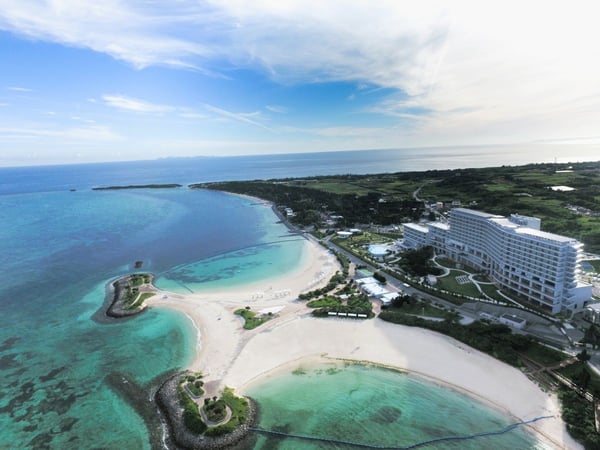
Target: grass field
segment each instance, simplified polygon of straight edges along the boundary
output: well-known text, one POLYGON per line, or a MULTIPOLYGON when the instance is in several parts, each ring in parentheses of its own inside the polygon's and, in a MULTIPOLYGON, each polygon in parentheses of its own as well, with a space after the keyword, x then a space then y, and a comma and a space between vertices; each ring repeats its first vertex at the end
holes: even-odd
POLYGON ((476 298, 480 296, 479 292, 475 285, 471 282, 464 284, 460 284, 456 279, 457 276, 462 276, 466 274, 463 271, 451 270, 449 275, 442 277, 437 277, 437 283, 434 287, 452 292, 463 295, 476 298))

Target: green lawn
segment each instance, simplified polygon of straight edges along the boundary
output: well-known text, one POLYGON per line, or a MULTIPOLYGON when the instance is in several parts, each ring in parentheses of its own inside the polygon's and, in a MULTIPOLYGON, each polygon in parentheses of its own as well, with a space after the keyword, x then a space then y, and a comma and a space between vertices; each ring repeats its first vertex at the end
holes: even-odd
POLYGON ((481 295, 474 284, 470 282, 466 284, 459 284, 455 277, 458 276, 466 275, 463 271, 451 270, 449 275, 442 277, 438 277, 437 280, 436 288, 446 290, 450 292, 453 292, 458 294, 477 298, 481 295))
POLYGON ((252 310, 242 308, 235 311, 234 313, 244 318, 244 329, 250 330, 255 328, 268 321, 271 317, 268 316, 264 317, 257 317, 255 312, 251 311, 252 310))
POLYGON ((410 303, 405 303, 399 307, 390 307, 386 309, 389 311, 398 312, 402 313, 429 317, 442 318, 444 319, 454 317, 455 314, 434 306, 429 303, 411 300, 410 303))
POLYGON ((600 260, 591 260, 586 262, 590 263, 593 266, 596 272, 600 273, 600 260))
POLYGON ((328 296, 315 300, 313 300, 307 303, 307 306, 313 308, 332 307, 341 305, 342 301, 339 299, 334 297, 328 296))
POLYGON ((152 293, 143 293, 139 295, 139 297, 134 302, 127 306, 126 307, 125 309, 134 309, 142 305, 142 304, 145 300, 154 296, 156 294, 152 293))
POLYGON ((483 292, 493 299, 503 302, 506 302, 506 299, 499 294, 498 293, 498 287, 492 284, 480 284, 480 286, 483 292))

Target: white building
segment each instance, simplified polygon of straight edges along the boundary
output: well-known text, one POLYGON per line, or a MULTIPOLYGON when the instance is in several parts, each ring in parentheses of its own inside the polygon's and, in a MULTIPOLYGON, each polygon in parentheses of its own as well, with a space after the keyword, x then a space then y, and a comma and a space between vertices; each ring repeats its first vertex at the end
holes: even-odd
POLYGON ((377 244, 373 244, 368 247, 368 251, 372 258, 373 258, 379 261, 383 261, 385 258, 390 252, 389 247, 386 245, 377 244))
POLYGON ((424 233, 420 226, 404 226, 406 244, 406 230, 409 230, 409 245, 417 245, 409 248, 418 248, 424 245, 431 245, 439 253, 445 254, 453 260, 466 264, 484 272, 499 286, 509 292, 526 298, 554 314, 566 309, 582 309, 584 305, 592 296, 592 286, 580 282, 581 262, 584 245, 575 239, 540 231, 540 219, 513 214, 508 218, 483 212, 462 208, 453 208, 450 213, 449 225, 435 223, 428 226, 424 233))
POLYGON ((429 229, 428 227, 413 223, 407 223, 403 225, 403 246, 408 249, 416 249, 424 246, 429 245, 428 240, 428 235, 429 229))
POLYGON ((584 311, 584 318, 588 320, 593 323, 597 324, 600 323, 600 303, 592 303, 594 304, 587 305, 584 311))
POLYGON ((527 323, 525 319, 511 314, 502 314, 498 319, 499 322, 508 326, 519 329, 523 329, 527 323))
POLYGON ((384 288, 379 281, 372 277, 366 277, 359 279, 355 280, 361 291, 368 295, 369 297, 380 298, 390 292, 384 288))

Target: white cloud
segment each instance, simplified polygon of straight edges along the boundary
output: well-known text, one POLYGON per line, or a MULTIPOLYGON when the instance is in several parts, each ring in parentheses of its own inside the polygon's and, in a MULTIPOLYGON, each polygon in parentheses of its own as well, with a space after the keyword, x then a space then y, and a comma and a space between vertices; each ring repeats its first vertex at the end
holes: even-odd
POLYGON ((0 10, 0 28, 36 39, 47 40, 78 47, 82 47, 109 54, 115 58, 129 62, 140 68, 156 64, 160 64, 187 67, 196 67, 189 62, 191 57, 210 57, 211 49, 199 40, 188 39, 185 35, 197 24, 203 22, 212 22, 213 11, 205 6, 195 6, 190 2, 182 1, 165 8, 158 2, 142 2, 122 0, 104 0, 100 2, 82 2, 78 0, 33 0, 25 2, 18 0, 3 0, 0 10), (176 29, 183 32, 182 37, 176 37, 172 31, 176 29))
POLYGON ((5 88, 8 90, 18 92, 31 92, 32 90, 32 89, 24 87, 14 86, 9 86, 5 88))
POLYGON ((242 113, 236 113, 229 111, 210 105, 206 104, 205 108, 209 111, 222 117, 249 124, 269 131, 273 131, 268 127, 254 119, 260 117, 260 112, 242 113))
POLYGON ((268 105, 267 104, 266 109, 272 112, 280 114, 284 114, 288 112, 288 108, 278 105, 268 105))
POLYGON ((209 117, 208 115, 195 112, 191 111, 183 111, 178 114, 180 117, 188 119, 206 119, 209 117))
POLYGON ((176 109, 170 106, 151 103, 142 100, 121 95, 103 95, 102 98, 107 105, 120 109, 143 113, 164 113, 172 111, 176 109))
POLYGON ((68 141, 90 141, 94 142, 101 141, 114 141, 123 139, 109 128, 105 126, 89 126, 70 128, 45 128, 32 125, 28 127, 4 127, 0 128, 0 135, 2 140, 11 139, 16 139, 20 140, 24 139, 47 138, 57 138, 68 141))
MULTIPOLYGON (((600 61, 596 56, 600 33, 597 23, 600 4, 587 0, 571 3, 536 0, 479 2, 469 0, 402 2, 395 0, 331 0, 311 3, 301 0, 231 0, 159 2, 140 2, 133 0, 107 0, 92 3, 75 0, 1 0, 0 28, 33 38, 93 49, 140 67, 158 64, 213 73, 230 68, 258 69, 281 84, 338 81, 356 82, 360 88, 387 87, 397 91, 367 111, 392 116, 404 125, 395 135, 399 145, 434 145, 511 142, 532 139, 593 135, 600 120, 600 61)), ((157 113, 172 111, 170 107, 116 95, 103 98, 109 105, 133 111, 157 113)), ((207 106, 208 112, 266 129, 258 117, 207 106)), ((265 107, 272 112, 283 112, 273 105, 265 107)))

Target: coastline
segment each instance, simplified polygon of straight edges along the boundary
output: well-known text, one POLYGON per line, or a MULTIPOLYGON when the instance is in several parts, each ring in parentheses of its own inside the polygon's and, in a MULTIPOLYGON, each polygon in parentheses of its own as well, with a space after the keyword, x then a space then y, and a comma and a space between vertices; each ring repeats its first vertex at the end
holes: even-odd
POLYGON ((230 370, 226 384, 232 386, 242 395, 255 386, 296 370, 308 371, 317 368, 354 364, 375 366, 415 376, 436 385, 457 391, 503 414, 514 418, 514 422, 530 420, 542 416, 553 416, 526 427, 543 442, 551 443, 554 448, 576 449, 584 448, 569 436, 560 415, 560 409, 557 397, 543 391, 520 371, 446 336, 427 330, 385 323, 376 319, 362 322, 339 319, 311 319, 291 322, 277 330, 273 330, 258 337, 246 347, 230 370))
MULTIPOLYGON (((524 421, 543 416, 553 417, 526 426, 543 440, 550 442, 557 448, 577 449, 583 447, 569 436, 561 417, 557 396, 546 393, 520 371, 451 338, 428 330, 397 325, 375 319, 362 321, 312 317, 310 308, 296 298, 300 293, 323 286, 340 267, 334 256, 306 235, 306 254, 296 270, 281 276, 245 285, 181 295, 164 291, 146 301, 147 306, 176 309, 186 315, 198 331, 196 355, 187 369, 205 374, 207 394, 216 395, 225 387, 231 387, 242 396, 252 385, 298 367, 347 362, 370 364, 410 373, 447 388, 457 390, 519 421, 524 421), (275 311, 272 320, 252 330, 243 330, 243 320, 233 314, 234 310, 249 306, 254 311, 275 311), (320 276, 318 284, 313 282, 320 276)), ((270 203, 255 198, 265 205, 270 203)))
MULTIPOLYGON (((567 433, 556 397, 545 392, 518 370, 446 336, 427 330, 392 324, 377 319, 362 321, 343 319, 321 319, 312 317, 304 302, 294 301, 295 297, 248 300, 248 288, 236 288, 227 291, 188 295, 173 295, 165 299, 155 297, 149 300, 149 305, 174 308, 186 314, 201 332, 200 347, 189 369, 203 372, 209 381, 206 388, 216 392, 226 386, 234 388, 242 396, 251 385, 303 365, 311 366, 345 361, 371 364, 411 373, 443 386, 460 391, 518 420, 529 420, 543 415, 554 417, 527 426, 559 448, 582 448, 567 433), (242 322, 232 311, 247 303, 254 310, 276 306, 283 307, 274 319, 251 331, 242 329, 242 322)), ((303 272, 324 261, 323 256, 332 257, 312 241, 307 240, 311 256, 303 272)), ((287 277, 283 277, 279 283, 289 284, 287 277)))

